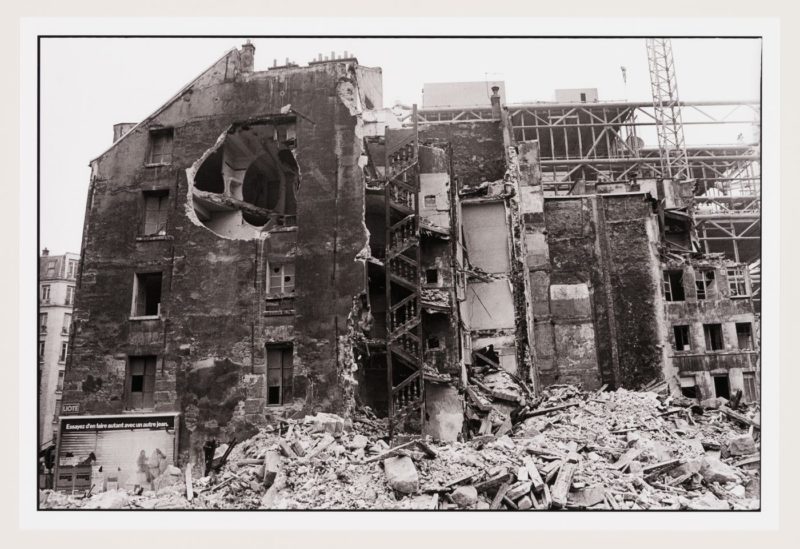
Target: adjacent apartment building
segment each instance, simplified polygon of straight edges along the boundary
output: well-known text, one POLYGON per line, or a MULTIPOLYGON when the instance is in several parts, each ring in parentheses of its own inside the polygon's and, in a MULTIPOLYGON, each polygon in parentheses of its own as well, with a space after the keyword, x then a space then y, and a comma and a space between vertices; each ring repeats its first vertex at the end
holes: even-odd
POLYGON ((51 256, 45 247, 39 259, 39 287, 38 340, 38 389, 39 393, 38 422, 38 440, 41 448, 55 442, 62 399, 62 394, 75 295, 76 281, 79 265, 79 254, 68 253, 58 256, 51 256))
MULTIPOLYGON (((598 180, 583 176, 568 184, 548 185, 540 140, 520 134, 497 86, 469 120, 452 116, 452 106, 421 112, 410 108, 401 121, 383 107, 381 69, 364 67, 347 55, 254 71, 255 47, 248 43, 228 52, 141 123, 116 125, 113 145, 93 161, 74 318, 59 428, 57 488, 75 489, 91 483, 100 470, 122 485, 135 477, 137 457, 158 450, 173 461, 201 463, 204 441, 246 437, 266 422, 323 411, 347 415, 359 404, 390 418, 390 430, 415 429, 445 441, 468 436, 465 399, 476 367, 511 376, 535 390, 554 383, 633 388, 664 380, 672 391, 707 398, 746 387, 758 370, 757 339, 748 272, 740 263, 705 253, 693 245, 691 182, 626 177, 598 180)), ((613 157, 613 142, 596 143, 592 149, 613 157)))

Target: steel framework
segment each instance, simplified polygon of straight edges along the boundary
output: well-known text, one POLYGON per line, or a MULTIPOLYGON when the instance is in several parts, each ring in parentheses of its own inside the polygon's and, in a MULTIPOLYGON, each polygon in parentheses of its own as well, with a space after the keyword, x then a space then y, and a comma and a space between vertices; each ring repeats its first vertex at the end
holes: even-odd
POLYGON ((677 81, 670 39, 653 38, 646 40, 651 87, 662 170, 670 178, 676 180, 689 180, 689 170, 678 91, 677 81))
MULTIPOLYGON (((668 179, 659 146, 645 146, 645 140, 657 143, 656 130, 658 119, 652 102, 607 101, 586 103, 531 103, 506 105, 515 141, 537 140, 539 144, 542 180, 546 194, 569 194, 578 181, 628 184, 637 179, 668 179)), ((733 144, 685 146, 687 178, 695 180, 695 219, 699 240, 705 252, 722 252, 735 261, 752 263, 760 258, 760 236, 761 186, 759 134, 753 131, 753 142, 744 143, 744 128, 740 140, 733 144)), ((722 127, 757 128, 760 124, 760 106, 756 100, 675 102, 673 106, 680 107, 684 130, 714 134, 722 127)), ((462 109, 457 108, 417 111, 417 124, 484 123, 495 122, 490 107, 462 109)), ((754 296, 757 300, 758 285, 754 280, 754 296)))

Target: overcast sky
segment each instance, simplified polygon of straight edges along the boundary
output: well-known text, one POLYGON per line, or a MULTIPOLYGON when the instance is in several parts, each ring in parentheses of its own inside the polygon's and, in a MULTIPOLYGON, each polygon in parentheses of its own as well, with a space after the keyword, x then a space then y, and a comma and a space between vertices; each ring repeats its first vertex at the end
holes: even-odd
MULTIPOLYGON (((97 39, 58 38, 41 41, 41 209, 40 213, 41 245, 52 253, 79 252, 90 170, 87 164, 111 145, 113 123, 141 121, 232 47, 240 47, 244 39, 97 39)), ((362 65, 383 68, 384 106, 391 106, 396 101, 421 104, 421 92, 424 82, 505 80, 508 103, 554 100, 554 88, 598 88, 600 100, 650 101, 650 89, 644 40, 636 39, 403 39, 256 39, 255 70, 266 70, 276 57, 281 65, 286 57, 302 66, 321 53, 329 56, 331 51, 355 53, 362 65), (627 68, 627 85, 623 81, 620 66, 627 68)), ((760 63, 760 41, 744 39, 690 39, 672 41, 681 99, 685 101, 759 99, 760 63)), ((732 125, 707 133, 695 126, 686 128, 687 144, 732 143, 743 133, 745 142, 753 140, 751 128, 732 125)), ((731 114, 732 119, 744 118, 745 112, 731 114)))

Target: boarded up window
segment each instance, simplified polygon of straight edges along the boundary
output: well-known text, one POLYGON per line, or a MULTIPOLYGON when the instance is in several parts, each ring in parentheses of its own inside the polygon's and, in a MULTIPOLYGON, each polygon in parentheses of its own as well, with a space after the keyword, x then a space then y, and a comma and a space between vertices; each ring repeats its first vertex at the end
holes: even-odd
POLYGON ((744 398, 746 402, 755 402, 759 400, 759 389, 755 373, 753 372, 743 372, 744 398))
POLYGON ((279 405, 287 403, 292 399, 292 386, 293 366, 292 368, 293 349, 291 345, 267 345, 267 405, 279 405))
POLYGON ((142 232, 143 236, 166 235, 167 212, 169 197, 168 191, 146 191, 143 193, 144 199, 144 215, 142 232))
POLYGON ((157 357, 153 356, 137 356, 135 357, 129 357, 128 368, 128 373, 126 377, 126 409, 148 409, 154 407, 154 395, 156 364, 157 357))
POLYGON ((150 147, 148 157, 148 164, 170 164, 172 160, 173 142, 173 128, 165 128, 167 129, 152 130, 150 133, 150 147))

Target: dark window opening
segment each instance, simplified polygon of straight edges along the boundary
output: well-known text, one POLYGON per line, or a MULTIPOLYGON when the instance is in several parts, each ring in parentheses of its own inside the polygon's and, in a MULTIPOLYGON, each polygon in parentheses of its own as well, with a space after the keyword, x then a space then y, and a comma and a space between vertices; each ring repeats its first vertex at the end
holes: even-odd
POLYGON ((679 270, 668 270, 663 272, 663 283, 664 293, 666 301, 684 301, 685 297, 683 287, 683 271, 679 270))
POLYGON ((752 323, 736 323, 736 328, 738 347, 741 350, 752 350, 754 346, 753 342, 752 323))
POLYGON ((697 277, 695 282, 698 300, 703 300, 708 299, 712 295, 714 279, 714 272, 709 270, 702 270, 697 272, 697 277))
POLYGON ((137 273, 135 279, 135 291, 133 316, 156 316, 160 314, 162 275, 161 273, 137 273))
POLYGON ((435 195, 426 195, 424 198, 424 207, 427 208, 435 208, 436 206, 436 199, 435 195))
POLYGON ((430 284, 434 284, 438 283, 438 269, 427 269, 426 272, 426 283, 430 284))
POLYGON ((681 388, 681 392, 684 397, 692 399, 697 399, 697 386, 685 386, 681 388))
POLYGON ((142 235, 148 236, 155 235, 165 235, 167 219, 169 196, 168 190, 159 190, 157 191, 147 191, 143 192, 144 202, 144 214, 142 230, 142 235))
POLYGON ((582 102, 586 102, 586 94, 584 93, 580 93, 580 101, 582 102))
POLYGON ((134 356, 129 357, 125 400, 127 409, 146 409, 154 407, 155 377, 157 356, 134 356))
POLYGON ((727 376, 713 376, 716 397, 720 397, 730 399, 730 392, 729 381, 727 376))
POLYGON ((722 332, 722 324, 706 324, 704 327, 704 332, 706 347, 706 351, 712 351, 721 350, 724 348, 724 344, 722 332))
POLYGON ((173 128, 164 128, 166 129, 150 130, 150 145, 148 159, 148 164, 170 164, 172 160, 173 140, 173 128))
POLYGON ((267 345, 267 405, 281 405, 290 402, 292 398, 293 378, 293 347, 290 345, 284 345, 267 345))
POLYGON ((427 348, 430 349, 439 349, 440 347, 440 341, 438 337, 432 336, 428 338, 427 339, 427 348))
POLYGON ((675 342, 675 349, 678 351, 686 351, 690 350, 690 330, 688 325, 677 325, 673 327, 675 342))

